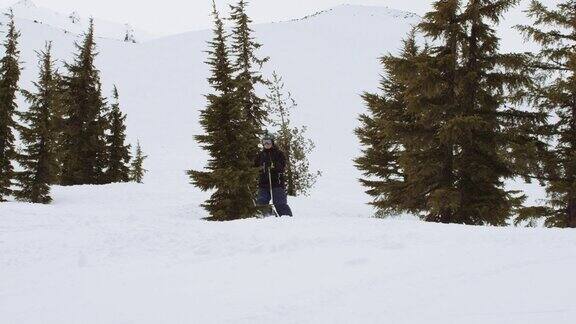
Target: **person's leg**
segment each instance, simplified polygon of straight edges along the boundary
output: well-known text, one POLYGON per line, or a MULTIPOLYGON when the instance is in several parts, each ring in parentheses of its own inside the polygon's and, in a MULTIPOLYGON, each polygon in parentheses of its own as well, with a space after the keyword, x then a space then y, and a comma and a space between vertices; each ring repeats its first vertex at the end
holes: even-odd
POLYGON ((268 188, 264 188, 260 187, 258 191, 258 197, 256 203, 259 206, 264 206, 269 204, 270 202, 271 197, 270 196, 270 191, 268 188))
POLYGON ((274 188, 273 190, 274 200, 273 202, 279 215, 282 216, 293 216, 292 212, 288 204, 287 203, 287 195, 285 189, 280 187, 281 188, 274 188))

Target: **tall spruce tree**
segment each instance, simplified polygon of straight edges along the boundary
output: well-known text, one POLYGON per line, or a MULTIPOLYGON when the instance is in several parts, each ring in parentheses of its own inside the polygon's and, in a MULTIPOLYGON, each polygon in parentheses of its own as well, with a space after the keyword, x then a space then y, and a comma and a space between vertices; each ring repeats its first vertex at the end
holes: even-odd
POLYGON ((63 145, 64 139, 66 107, 63 100, 65 93, 63 83, 63 78, 57 70, 53 70, 52 74, 54 89, 53 99, 54 103, 53 109, 51 113, 52 135, 52 146, 55 164, 51 171, 52 177, 51 184, 61 184, 62 178, 62 172, 63 162, 65 159, 65 153, 63 145))
POLYGON ((138 140, 137 144, 135 156, 132 160, 130 170, 130 180, 138 183, 142 183, 144 176, 147 171, 144 167, 144 162, 148 156, 143 153, 141 146, 138 140))
POLYGON ((14 16, 11 10, 7 15, 8 19, 6 39, 4 43, 5 52, 4 56, 0 61, 0 202, 6 201, 7 197, 12 194, 12 181, 14 178, 14 168, 11 162, 16 158, 16 153, 14 143, 14 132, 15 125, 14 115, 17 107, 16 100, 16 93, 18 90, 18 83, 20 76, 19 58, 18 41, 20 34, 16 29, 14 21, 14 16))
POLYGON ((287 95, 284 90, 284 84, 281 77, 275 72, 273 72, 273 77, 269 85, 269 92, 265 106, 270 114, 272 125, 277 128, 276 143, 284 153, 286 158, 286 166, 284 174, 285 178, 287 194, 291 196, 305 195, 314 185, 321 173, 320 171, 313 173, 310 170, 308 156, 314 148, 314 143, 309 139, 305 135, 307 129, 305 126, 301 127, 293 127, 290 118, 291 110, 296 108, 297 104, 288 91, 287 95))
POLYGON ((406 137, 417 134, 412 131, 415 127, 414 118, 409 115, 405 98, 408 86, 409 76, 416 77, 417 73, 416 69, 404 69, 400 67, 409 66, 415 67, 417 58, 423 54, 416 45, 415 34, 411 33, 404 43, 402 51, 399 57, 391 55, 386 56, 381 59, 385 72, 385 77, 381 80, 380 88, 383 94, 366 93, 362 96, 369 111, 359 117, 360 125, 355 132, 364 148, 360 157, 355 159, 356 167, 363 172, 364 178, 359 180, 367 189, 367 193, 374 198, 371 204, 376 208, 378 217, 383 217, 404 212, 410 212, 416 214, 424 210, 425 200, 416 188, 411 188, 408 173, 402 165, 406 151, 411 149, 410 142, 406 137))
POLYGON ((36 90, 35 94, 25 90, 21 91, 30 105, 28 111, 19 114, 21 119, 25 124, 18 127, 20 131, 20 137, 25 146, 23 153, 19 155, 17 160, 24 170, 17 173, 18 185, 21 189, 14 193, 17 199, 34 203, 49 203, 53 200, 50 196, 50 185, 54 178, 53 172, 57 167, 54 151, 54 138, 57 134, 53 121, 53 112, 57 110, 58 100, 57 102, 58 91, 54 76, 53 63, 51 53, 51 43, 46 43, 44 51, 38 53, 40 70, 38 81, 34 83, 36 90))
POLYGON ((404 123, 396 124, 394 132, 402 137, 404 152, 399 162, 407 176, 403 188, 404 199, 412 199, 406 205, 410 207, 410 211, 419 210, 423 218, 428 221, 447 223, 454 222, 466 222, 456 219, 455 214, 459 207, 459 196, 456 186, 455 154, 456 146, 452 137, 444 136, 446 127, 458 114, 457 91, 458 43, 464 33, 464 26, 459 24, 460 1, 439 1, 434 4, 434 10, 426 14, 418 29, 434 44, 421 53, 402 60, 389 56, 384 61, 390 68, 395 69, 406 88, 405 93, 406 115, 402 116, 404 123), (416 66, 415 70, 410 69, 412 64, 416 66))
POLYGON ((533 103, 539 110, 553 116, 548 135, 552 140, 553 146, 544 159, 544 172, 538 178, 546 183, 548 198, 548 205, 540 210, 542 214, 546 218, 545 225, 549 227, 576 227, 576 53, 574 49, 576 45, 576 25, 575 21, 576 13, 576 1, 570 0, 558 3, 555 9, 548 8, 538 1, 532 1, 527 13, 534 20, 532 25, 518 27, 525 36, 541 45, 541 50, 534 58, 532 65, 539 70, 539 79, 543 82, 538 82, 531 91, 533 103))
POLYGON ((454 161, 458 169, 458 179, 457 186, 460 197, 460 205, 456 213, 456 220, 466 224, 506 225, 509 218, 518 212, 525 197, 516 195, 518 192, 506 191, 503 181, 524 174, 511 157, 515 157, 517 148, 523 149, 531 144, 530 136, 517 130, 522 126, 538 120, 539 115, 523 111, 515 107, 518 102, 515 92, 530 84, 530 77, 522 67, 525 63, 522 55, 499 53, 499 39, 494 28, 508 9, 517 4, 519 0, 496 1, 470 0, 465 7, 461 17, 467 28, 467 36, 462 43, 462 68, 459 72, 458 87, 462 92, 460 96, 460 114, 450 122, 444 135, 454 140, 459 151, 454 161))
POLYGON ((128 182, 130 177, 129 175, 130 149, 130 145, 125 144, 126 136, 125 134, 126 130, 125 122, 126 116, 120 111, 119 96, 116 86, 114 86, 113 93, 113 103, 108 117, 109 128, 109 134, 106 135, 108 151, 107 174, 107 181, 112 183, 119 182, 128 182))
POLYGON ((524 197, 504 188, 503 180, 525 174, 526 159, 522 154, 537 140, 525 131, 542 116, 514 108, 521 97, 521 89, 530 83, 528 75, 523 68, 524 56, 498 53, 498 40, 494 28, 505 11, 518 1, 496 1, 470 0, 464 6, 460 0, 440 0, 434 3, 434 9, 425 16, 418 29, 433 45, 419 54, 405 50, 401 57, 388 56, 382 60, 390 77, 382 83, 386 96, 365 95, 365 99, 374 116, 362 116, 363 126, 358 131, 361 141, 369 147, 357 162, 370 178, 363 181, 370 189, 369 193, 377 197, 375 203, 382 214, 393 212, 410 212, 419 214, 428 221, 477 225, 506 225, 510 216, 519 211, 524 197))
POLYGON ((265 99, 259 97, 256 91, 256 87, 267 83, 264 79, 259 71, 264 63, 268 61, 268 58, 259 59, 256 55, 256 51, 262 46, 255 39, 251 27, 252 21, 246 13, 248 2, 243 0, 239 0, 237 4, 230 6, 231 11, 229 19, 233 22, 231 52, 234 58, 233 63, 233 68, 236 73, 235 80, 236 86, 235 95, 241 107, 245 117, 252 129, 252 147, 250 154, 255 157, 258 152, 259 137, 263 134, 263 127, 268 117, 268 113, 265 108, 265 99))
POLYGON ((105 171, 107 156, 105 133, 107 126, 105 101, 101 94, 101 86, 99 72, 94 65, 95 55, 94 25, 91 19, 88 31, 85 36, 83 43, 75 45, 78 51, 73 63, 65 65, 69 73, 63 77, 63 102, 65 106, 64 129, 63 139, 61 144, 64 152, 64 158, 62 168, 62 185, 101 184, 106 182, 105 171))
POLYGON ((224 221, 250 217, 254 216, 256 211, 253 200, 255 191, 255 181, 258 172, 253 167, 253 129, 243 113, 242 106, 237 99, 236 82, 233 76, 234 71, 229 58, 229 52, 226 42, 227 38, 222 21, 213 2, 213 14, 215 22, 214 37, 210 43, 209 58, 207 62, 211 69, 212 76, 207 80, 215 91, 207 96, 208 106, 202 111, 200 121, 205 133, 195 138, 211 156, 205 171, 188 171, 192 183, 204 191, 213 190, 212 196, 202 205, 210 214, 209 220, 224 221))

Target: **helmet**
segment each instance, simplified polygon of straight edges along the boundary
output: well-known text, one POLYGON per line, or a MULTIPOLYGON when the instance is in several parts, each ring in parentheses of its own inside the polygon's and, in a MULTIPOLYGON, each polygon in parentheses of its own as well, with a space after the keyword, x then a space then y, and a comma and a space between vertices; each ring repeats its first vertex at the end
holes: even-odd
POLYGON ((267 142, 271 142, 274 147, 274 136, 270 133, 267 131, 266 131, 261 140, 263 144, 267 142))

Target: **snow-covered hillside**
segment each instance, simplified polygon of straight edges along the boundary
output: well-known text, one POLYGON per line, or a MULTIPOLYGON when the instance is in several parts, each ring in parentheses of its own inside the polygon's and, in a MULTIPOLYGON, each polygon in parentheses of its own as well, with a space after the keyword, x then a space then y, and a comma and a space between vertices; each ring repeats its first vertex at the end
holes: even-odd
MULTIPOLYGON (((68 14, 63 14, 50 9, 38 6, 31 0, 20 0, 7 8, 2 12, 6 12, 11 8, 15 16, 20 19, 28 20, 35 23, 49 26, 53 28, 59 29, 63 32, 70 33, 77 35, 84 33, 87 29, 89 24, 89 17, 82 17, 76 11, 68 14)), ((119 40, 124 40, 127 34, 132 36, 133 41, 142 42, 154 38, 152 34, 142 30, 135 29, 128 24, 122 24, 96 18, 94 18, 94 23, 99 27, 95 34, 99 37, 109 38, 119 40)), ((0 21, 4 22, 6 17, 2 16, 0 21)))
MULTIPOLYGON (((208 195, 189 185, 184 170, 203 168, 207 157, 192 138, 201 132, 197 118, 205 103, 204 95, 209 92, 205 52, 211 31, 192 32, 133 44, 120 41, 96 20, 99 55, 96 62, 102 72, 105 95, 117 84, 123 109, 128 115, 128 137, 133 144, 139 138, 148 157, 145 185, 127 184, 53 188, 54 204, 43 206, 12 202, 0 204, 0 323, 384 323, 572 323, 576 318, 576 310, 570 297, 576 286, 572 279, 576 266, 576 237, 572 231, 510 228, 502 229, 427 224, 408 220, 378 220, 370 218, 372 213, 352 161, 360 152, 354 132, 358 114, 365 110, 359 94, 377 89, 381 71, 377 57, 400 48, 400 41, 419 19, 413 14, 386 8, 343 5, 302 19, 255 26, 258 40, 264 45, 261 54, 272 59, 265 67, 266 76, 276 69, 300 106, 294 113, 294 121, 306 125, 317 147, 311 159, 312 168, 324 171, 312 195, 290 200, 295 219, 246 220, 223 224, 200 221, 207 214, 198 206, 208 195)), ((36 51, 48 40, 54 41, 54 55, 61 60, 70 60, 74 42, 84 27, 71 30, 66 15, 55 16, 53 21, 40 24, 15 10, 21 33, 21 59, 25 62, 21 85, 29 89, 37 74, 36 51)))

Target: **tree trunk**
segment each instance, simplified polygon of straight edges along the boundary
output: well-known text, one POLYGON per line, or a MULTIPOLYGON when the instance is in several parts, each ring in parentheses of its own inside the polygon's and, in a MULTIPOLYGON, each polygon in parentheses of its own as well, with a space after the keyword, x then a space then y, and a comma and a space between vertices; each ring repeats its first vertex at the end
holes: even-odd
MULTIPOLYGON (((567 227, 576 228, 576 201, 573 190, 569 190, 569 196, 567 206, 566 225, 567 227)), ((571 149, 572 151, 576 149, 576 99, 573 94, 571 109, 571 138, 571 149)), ((565 175, 572 186, 576 177, 575 170, 570 167, 566 168, 567 174, 565 175)))
MULTIPOLYGON (((460 224, 471 225, 477 224, 479 216, 476 209, 471 206, 476 194, 473 186, 472 176, 477 170, 472 169, 473 159, 477 158, 474 146, 475 145, 466 140, 460 143, 461 148, 460 161, 461 166, 459 191, 460 197, 460 206, 455 214, 455 222, 460 224)), ((478 59, 477 55, 479 50, 478 39, 478 17, 473 17, 471 24, 472 24, 470 34, 468 41, 468 55, 465 59, 466 61, 465 72, 474 74, 474 78, 464 82, 463 104, 462 111, 465 117, 474 117, 477 113, 477 109, 476 104, 479 73, 478 59)))
POLYGON ((570 198, 568 203, 567 210, 567 219, 566 226, 572 228, 576 228, 576 199, 572 198, 570 198))
MULTIPOLYGON (((447 190, 451 190, 453 187, 454 178, 453 169, 453 155, 452 146, 450 145, 443 150, 445 155, 445 159, 444 164, 442 170, 442 186, 447 190)), ((454 211, 452 206, 444 206, 441 211, 440 216, 440 223, 451 223, 455 222, 454 215, 454 211)))
POLYGON ((286 151, 286 173, 285 177, 287 188, 287 195, 292 196, 296 196, 296 193, 294 179, 294 175, 292 169, 292 163, 290 145, 288 145, 288 149, 286 151))

